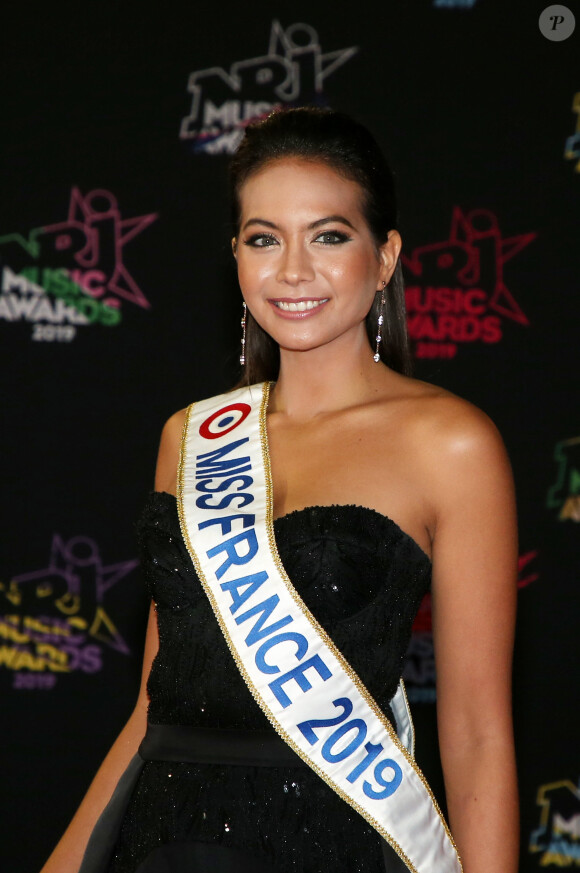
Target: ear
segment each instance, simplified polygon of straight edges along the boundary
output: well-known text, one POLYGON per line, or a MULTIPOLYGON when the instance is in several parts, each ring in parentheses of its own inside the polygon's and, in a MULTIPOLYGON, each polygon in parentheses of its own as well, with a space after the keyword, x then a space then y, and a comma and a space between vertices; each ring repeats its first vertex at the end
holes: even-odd
POLYGON ((379 281, 388 284, 392 276, 399 258, 402 246, 402 241, 400 235, 397 230, 390 230, 387 239, 381 246, 379 250, 380 270, 379 277, 379 281))
POLYGON ((233 237, 231 241, 232 250, 234 258, 237 258, 237 249, 238 241, 236 237, 233 237))

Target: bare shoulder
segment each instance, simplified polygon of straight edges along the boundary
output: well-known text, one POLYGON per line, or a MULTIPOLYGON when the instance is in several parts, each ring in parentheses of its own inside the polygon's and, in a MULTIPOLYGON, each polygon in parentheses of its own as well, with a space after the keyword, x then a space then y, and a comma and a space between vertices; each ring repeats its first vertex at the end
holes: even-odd
POLYGON ((155 490, 168 492, 175 495, 177 490, 177 473, 179 461, 182 434, 188 409, 182 409, 172 415, 165 424, 162 431, 158 455, 155 477, 155 490))
POLYGON ((415 451, 427 455, 431 461, 434 454, 453 457, 474 451, 484 451, 503 446, 499 432, 489 417, 473 404, 438 386, 412 378, 396 374, 387 401, 383 407, 385 413, 396 412, 397 423, 406 440, 410 440, 415 451))
POLYGON ((408 429, 415 455, 418 460, 424 480, 438 496, 438 500, 454 499, 459 493, 490 488, 511 489, 511 470, 505 447, 499 431, 488 415, 471 403, 443 389, 417 381, 413 386, 413 399, 410 405, 410 425, 408 429))
MULTIPOLYGON (((416 414, 417 436, 427 438, 433 449, 453 457, 479 452, 493 451, 504 446, 497 428, 487 414, 471 403, 443 389, 420 382, 420 389, 417 395, 416 414)), ((424 447, 429 451, 429 446, 424 447)))

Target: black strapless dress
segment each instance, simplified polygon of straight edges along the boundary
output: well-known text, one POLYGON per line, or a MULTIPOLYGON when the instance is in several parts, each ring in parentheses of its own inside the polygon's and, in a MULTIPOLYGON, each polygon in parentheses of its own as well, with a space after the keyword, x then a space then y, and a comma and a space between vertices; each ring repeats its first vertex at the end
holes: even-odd
MULTIPOLYGON (((283 873, 385 873, 383 842, 374 830, 309 768, 208 764, 148 760, 142 770, 126 810, 108 873, 222 873, 249 870, 283 873)), ((396 690, 416 611, 430 581, 431 562, 418 545, 391 520, 372 510, 355 506, 318 506, 291 513, 274 522, 278 550, 293 585, 387 715, 392 718, 388 702, 396 690)), ((149 721, 155 724, 192 726, 209 729, 272 730, 238 672, 193 567, 181 535, 174 496, 156 492, 150 496, 138 526, 145 578, 157 607, 160 647, 149 677, 149 721)), ((390 870, 406 870, 391 848, 390 870)))

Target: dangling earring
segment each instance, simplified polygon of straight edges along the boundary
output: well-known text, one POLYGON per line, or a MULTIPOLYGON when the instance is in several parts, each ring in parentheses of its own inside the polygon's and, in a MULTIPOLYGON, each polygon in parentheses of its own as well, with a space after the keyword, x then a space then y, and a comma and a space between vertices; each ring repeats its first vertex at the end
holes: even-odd
POLYGON ((374 357, 375 363, 380 361, 379 347, 382 340, 382 326, 384 321, 385 291, 386 283, 384 280, 382 284, 380 307, 378 319, 378 323, 376 341, 376 345, 374 357))
POLYGON ((243 313, 241 321, 242 332, 241 347, 241 352, 239 360, 241 365, 245 365, 245 355, 246 333, 246 323, 247 309, 245 301, 243 303, 243 313))

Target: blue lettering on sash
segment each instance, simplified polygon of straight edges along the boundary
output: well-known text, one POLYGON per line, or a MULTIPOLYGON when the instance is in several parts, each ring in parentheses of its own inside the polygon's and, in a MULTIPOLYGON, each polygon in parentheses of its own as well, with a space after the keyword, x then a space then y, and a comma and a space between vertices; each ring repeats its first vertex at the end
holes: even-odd
POLYGON ((242 474, 251 470, 251 463, 244 463, 245 459, 238 460, 228 460, 227 463, 231 464, 231 467, 215 471, 210 468, 200 468, 196 473, 196 479, 201 479, 205 480, 212 479, 216 479, 230 477, 234 474, 242 474), (235 465, 240 463, 239 468, 235 465))
MULTIPOLYGON (((326 739, 321 748, 321 756, 330 764, 340 762, 352 756, 366 739, 368 728, 365 719, 357 718, 346 721, 353 712, 353 704, 350 698, 344 697, 332 701, 334 707, 343 709, 340 714, 326 718, 312 719, 299 723, 297 727, 312 747, 322 739, 316 731, 330 727, 336 728, 326 739), (351 733, 357 731, 347 745, 335 752, 333 747, 351 733)), ((363 783, 363 791, 369 799, 380 800, 389 797, 396 791, 403 779, 402 769, 391 757, 379 761, 374 768, 373 775, 380 787, 378 791, 367 779, 363 783), (391 779, 385 779, 384 770, 390 770, 393 774, 391 779)), ((366 753, 346 777, 347 782, 354 784, 385 750, 382 743, 365 742, 364 749, 366 753)), ((285 677, 279 677, 279 681, 285 677)))
POLYGON ((292 680, 296 681, 301 690, 305 692, 311 689, 312 685, 308 678, 304 675, 306 670, 311 668, 315 670, 321 678, 325 681, 331 677, 332 673, 317 653, 310 658, 302 662, 286 673, 269 683, 270 688, 283 708, 287 708, 293 702, 282 686, 286 683, 292 680))
POLYGON ((219 510, 228 507, 236 499, 240 502, 234 507, 240 509, 252 502, 254 498, 250 493, 230 493, 222 498, 218 503, 210 503, 212 496, 210 493, 196 499, 196 506, 203 509, 208 509, 219 510))
POLYGON ((234 483, 238 482, 242 483, 236 488, 234 490, 239 491, 252 485, 253 481, 252 477, 239 475, 225 479, 217 485, 212 487, 209 484, 214 477, 206 478, 196 485, 196 490, 206 493, 215 493, 227 490, 232 487, 234 483))
POLYGON ((224 456, 249 441, 249 437, 245 437, 209 452, 201 454, 196 457, 196 478, 209 478, 218 475, 230 475, 234 472, 245 472, 251 468, 250 457, 223 459, 224 456), (234 468, 243 465, 248 465, 241 469, 235 470, 234 468))
POLYGON ((209 519, 198 524, 198 529, 201 530, 214 525, 220 525, 222 530, 222 534, 231 533, 232 521, 242 519, 242 528, 253 527, 255 524, 255 515, 250 513, 241 513, 234 515, 209 519))
POLYGON ((308 642, 304 635, 296 632, 287 632, 277 635, 264 642, 257 651, 255 655, 255 661, 258 668, 262 673, 275 673, 280 672, 280 667, 268 664, 265 659, 265 654, 273 647, 281 643, 288 641, 294 641, 297 645, 296 658, 299 662, 304 656, 308 649, 308 642))
POLYGON ((215 572, 217 579, 221 578, 226 571, 233 565, 236 565, 248 563, 256 554, 258 550, 258 544, 255 529, 253 528, 246 532, 243 532, 228 539, 217 545, 206 552, 208 557, 212 558, 221 552, 227 552, 228 557, 215 572), (246 542, 248 547, 247 553, 243 554, 238 553, 236 546, 241 542, 246 542))
POLYGON ((279 629, 285 626, 293 621, 292 617, 288 615, 278 621, 267 627, 263 627, 265 620, 269 618, 279 602, 279 596, 275 594, 255 606, 235 619, 236 624, 240 625, 249 618, 260 613, 260 616, 245 639, 246 644, 250 646, 279 629))
POLYGON ((205 493, 196 499, 196 506, 201 509, 212 510, 221 510, 233 504, 235 508, 240 509, 254 501, 254 496, 247 492, 240 493, 241 489, 249 487, 253 484, 253 478, 249 476, 241 476, 240 474, 251 470, 250 456, 239 458, 225 458, 223 457, 248 441, 247 437, 232 442, 213 451, 198 455, 196 459, 196 479, 202 480, 196 484, 196 490, 205 493), (241 483, 234 491, 227 494, 220 500, 212 502, 212 494, 232 489, 236 482, 241 483), (224 477, 224 481, 215 486, 210 484, 213 479, 218 479, 224 477))
POLYGON ((376 791, 369 781, 363 781, 363 790, 366 796, 372 799, 380 800, 391 796, 397 789, 402 782, 403 776, 401 767, 393 760, 388 758, 376 764, 373 775, 383 790, 376 791), (383 775, 385 769, 391 770, 393 775, 390 780, 386 780, 383 775))
POLYGON ((268 574, 264 571, 259 572, 220 584, 221 589, 229 592, 232 599, 232 603, 230 607, 230 611, 233 615, 261 586, 268 578, 268 574), (246 588, 241 595, 239 592, 241 588, 246 588))

